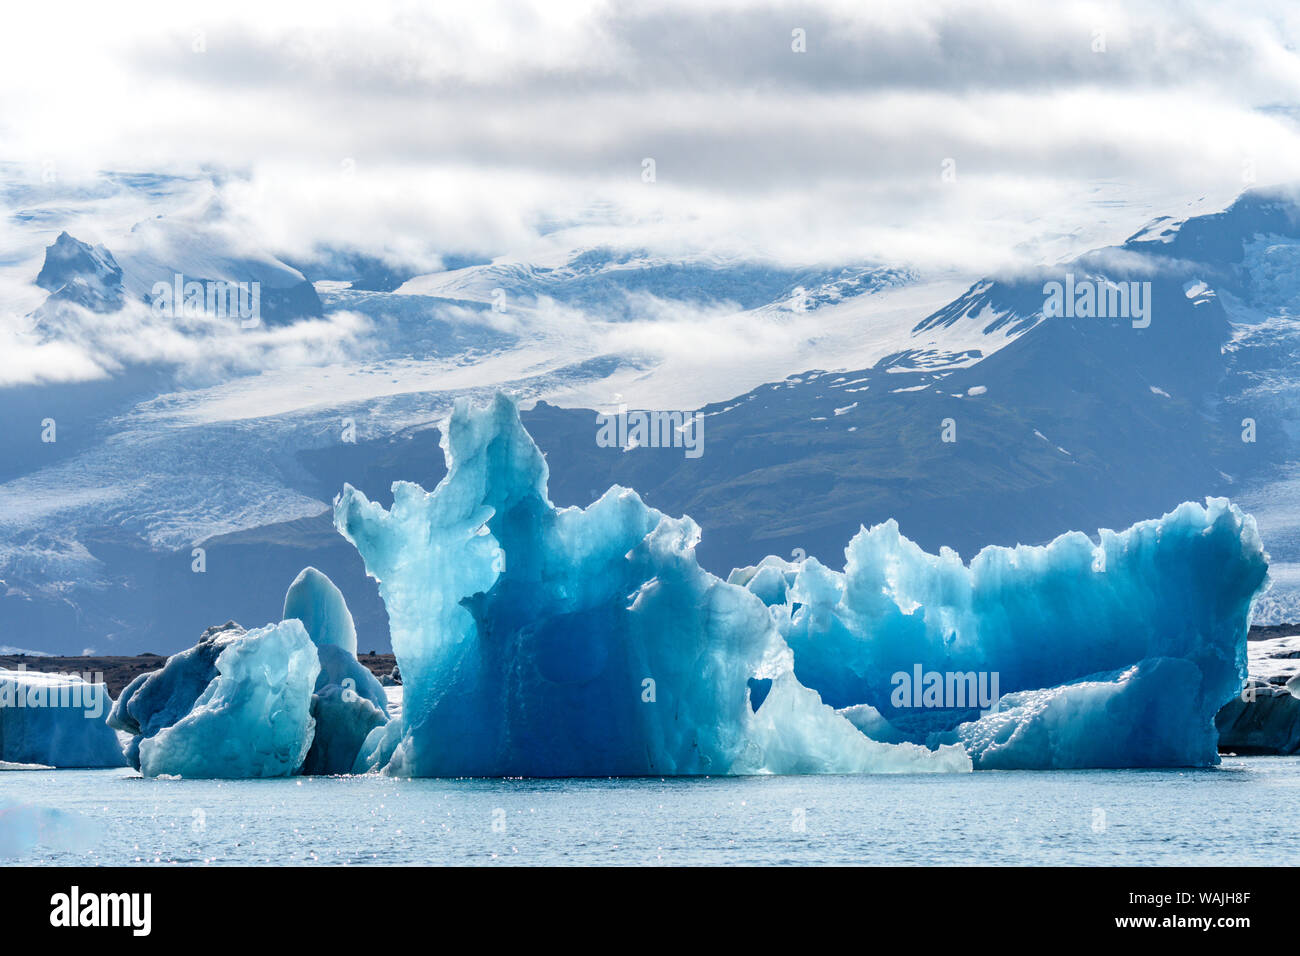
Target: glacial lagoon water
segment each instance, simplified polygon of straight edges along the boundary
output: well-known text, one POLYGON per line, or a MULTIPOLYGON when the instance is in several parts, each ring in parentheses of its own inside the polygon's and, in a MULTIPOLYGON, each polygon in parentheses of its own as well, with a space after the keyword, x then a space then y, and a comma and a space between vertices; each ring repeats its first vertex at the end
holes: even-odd
POLYGON ((378 776, 229 781, 145 779, 127 770, 0 772, 0 805, 28 804, 65 812, 78 846, 64 850, 40 844, 6 864, 236 864, 559 864, 931 864, 1262 865, 1288 862, 1294 855, 1295 808, 1300 802, 1300 757, 1228 757, 1218 769, 979 773, 968 775, 841 776, 658 779, 395 779, 378 776))

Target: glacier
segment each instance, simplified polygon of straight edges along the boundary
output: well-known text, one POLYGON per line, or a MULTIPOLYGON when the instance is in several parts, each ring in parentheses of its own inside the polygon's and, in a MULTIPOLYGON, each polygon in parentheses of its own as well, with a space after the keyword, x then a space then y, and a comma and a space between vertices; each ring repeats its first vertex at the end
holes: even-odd
POLYGON ((1267 558, 1253 519, 1220 497, 1185 503, 1159 519, 1143 521, 1122 532, 1101 531, 1096 542, 1078 531, 1062 535, 1046 546, 986 547, 967 566, 950 548, 931 555, 903 536, 893 520, 860 531, 847 546, 844 572, 833 571, 811 558, 798 563, 772 558, 730 576, 764 601, 793 652, 797 677, 878 739, 963 744, 978 769, 1213 765, 1218 762, 1215 714, 1241 691, 1246 677, 1246 639, 1252 602, 1267 582, 1267 558), (898 677, 919 670, 946 675, 995 675, 1002 694, 996 709, 938 697, 930 707, 897 697, 898 677))
POLYGON ((484 409, 460 400, 441 434, 448 473, 432 493, 410 482, 394 482, 391 510, 347 484, 335 502, 335 526, 357 547, 384 600, 404 686, 402 721, 372 731, 364 749, 368 768, 409 776, 549 776, 970 771, 971 761, 959 745, 886 744, 869 739, 795 678, 793 657, 762 600, 700 568, 693 553, 701 531, 691 519, 669 517, 646 505, 634 491, 614 486, 587 508, 556 508, 547 497, 548 466, 509 398, 500 394, 484 409), (771 682, 761 704, 751 698, 750 679, 771 682))
POLYGON ((112 702, 105 684, 85 680, 80 676, 0 668, 0 763, 37 765, 65 768, 97 768, 126 766, 126 761, 116 734, 105 724, 104 717, 112 702))

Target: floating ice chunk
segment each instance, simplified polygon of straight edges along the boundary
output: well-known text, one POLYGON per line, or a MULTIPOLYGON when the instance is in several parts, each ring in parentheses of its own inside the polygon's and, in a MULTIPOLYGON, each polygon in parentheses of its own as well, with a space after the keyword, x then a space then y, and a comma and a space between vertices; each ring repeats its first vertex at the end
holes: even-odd
POLYGON ((369 733, 376 728, 381 728, 388 723, 387 715, 368 699, 358 696, 355 691, 339 684, 332 683, 312 694, 311 715, 315 722, 315 737, 300 770, 305 774, 344 774, 352 772, 369 733))
POLYGON ((292 774, 302 765, 314 737, 314 722, 310 713, 312 692, 320 667, 316 651, 300 621, 292 619, 242 634, 227 643, 215 660, 217 675, 181 719, 140 740, 138 749, 140 769, 146 776, 169 775, 211 778, 275 777, 292 774))
POLYGON ((1242 754, 1290 754, 1300 752, 1300 634, 1248 642, 1248 678, 1241 691, 1220 710, 1216 718, 1220 749, 1242 754))
POLYGON ((359 550, 385 601, 404 686, 402 724, 370 731, 360 763, 407 775, 624 775, 969 770, 970 760, 956 745, 934 753, 918 746, 893 746, 871 741, 793 677, 791 655, 763 602, 742 587, 724 582, 701 569, 693 556, 700 529, 688 518, 671 518, 645 505, 634 492, 615 487, 587 508, 556 509, 546 497, 547 467, 509 400, 500 395, 486 410, 459 403, 442 433, 449 472, 432 494, 407 481, 393 484, 393 509, 386 510, 348 485, 335 503, 335 525, 359 550), (750 679, 771 680, 771 690, 758 707, 751 701, 750 679))
POLYGON ((1292 754, 1300 751, 1300 694, 1296 693, 1297 688, 1249 680, 1242 693, 1228 702, 1216 716, 1220 749, 1240 754, 1292 754))
POLYGON ((216 661, 224 650, 245 636, 246 630, 232 620, 223 625, 211 627, 204 631, 196 645, 168 658, 163 668, 137 676, 124 689, 114 705, 107 722, 110 727, 133 735, 125 755, 133 767, 140 770, 139 747, 143 740, 174 724, 190 713, 196 702, 217 675, 216 661))
POLYGON ((287 620, 293 618, 300 620, 319 653, 321 668, 315 689, 318 693, 331 686, 338 686, 369 702, 387 716, 387 699, 382 684, 356 657, 356 636, 354 622, 341 592, 325 574, 309 566, 299 574, 287 593, 282 617, 287 620))
POLYGON ((118 738, 105 722, 112 701, 104 684, 89 682, 78 676, 20 670, 0 670, 0 761, 11 764, 35 764, 53 767, 119 767, 127 765, 118 738))
POLYGON ((341 592, 326 575, 312 566, 302 570, 291 584, 285 596, 282 619, 300 619, 312 641, 317 647, 334 646, 339 647, 355 658, 358 649, 354 621, 341 592))
POLYGON ((309 774, 334 774, 351 772, 368 733, 388 720, 386 693, 377 678, 356 659, 356 634, 353 619, 341 592, 325 574, 309 566, 299 574, 286 593, 283 618, 300 620, 317 649, 321 667, 314 689, 312 715, 316 722, 315 739, 301 770, 309 774))
POLYGON ((962 743, 978 769, 1061 769, 1172 766, 1216 763, 1217 733, 1212 719, 1218 703, 1205 701, 1201 671, 1193 662, 1181 658, 1150 657, 1123 671, 1096 676, 1052 688, 1003 695, 998 711, 934 737, 932 743, 962 743))
MULTIPOLYGON (((867 703, 893 728, 915 742, 958 739, 947 733, 964 725, 957 736, 981 765, 1036 767, 1201 765, 1217 763, 1214 714, 1237 693, 1246 674, 1246 635, 1252 602, 1266 581, 1268 564, 1253 520, 1222 499, 1209 499, 1204 506, 1187 502, 1160 519, 1142 522, 1121 533, 1102 531, 1096 544, 1080 532, 1066 533, 1045 547, 984 548, 967 567, 951 549, 930 555, 901 535, 893 520, 860 532, 846 549, 846 571, 837 573, 810 559, 802 564, 774 617, 793 651, 796 676, 838 709, 867 703), (916 669, 953 679, 998 677, 1005 713, 979 718, 985 702, 939 697, 933 706, 895 697, 899 677, 916 669), (1109 734, 1121 712, 1140 723, 1102 743, 1089 743, 1083 729, 1109 734), (1161 693, 1152 674, 1168 682, 1161 693)), ((782 596, 755 573, 748 584, 769 603, 782 596)))
POLYGON ((1217 762, 1214 716, 1245 676, 1245 636, 1251 604, 1267 577, 1267 562, 1253 521, 1222 499, 1184 504, 1167 516, 1092 540, 1075 531, 1043 547, 987 548, 966 566, 953 550, 927 555, 888 522, 854 536, 842 574, 809 559, 796 564, 771 557, 720 582, 694 562, 697 526, 647 507, 633 491, 614 488, 586 509, 556 509, 546 497, 547 467, 503 397, 483 411, 460 404, 442 433, 449 473, 433 493, 399 481, 387 511, 347 485, 334 508, 337 527, 358 547, 384 598, 406 687, 403 723, 369 730, 356 766, 412 775, 575 775, 964 769, 972 756, 979 767, 1045 767, 1203 765, 1217 762), (913 675, 929 689, 897 696, 899 675, 913 675))
POLYGON ((76 852, 89 849, 101 832, 100 827, 79 813, 24 804, 15 804, 0 799, 0 858, 19 858, 26 855, 39 845, 51 850, 76 852))
POLYGON ((369 732, 389 721, 384 687, 355 658, 356 636, 353 620, 341 593, 323 573, 308 567, 295 579, 285 598, 285 621, 249 633, 233 622, 206 630, 196 646, 169 658, 162 670, 139 676, 123 691, 109 719, 110 726, 133 735, 126 754, 131 764, 150 776, 244 777, 277 776, 298 772, 324 774, 351 772, 369 732))

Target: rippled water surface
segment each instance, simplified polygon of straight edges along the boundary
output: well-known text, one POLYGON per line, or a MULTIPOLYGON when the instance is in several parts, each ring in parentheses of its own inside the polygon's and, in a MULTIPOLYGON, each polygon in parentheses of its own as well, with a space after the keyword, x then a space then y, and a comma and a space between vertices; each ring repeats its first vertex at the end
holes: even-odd
MULTIPOLYGON (((1163 771, 995 772, 956 776, 917 776, 515 780, 396 780, 377 776, 249 781, 146 780, 129 771, 15 771, 0 773, 0 804, 45 807, 37 845, 25 847, 22 833, 9 833, 10 863, 343 864, 1229 864, 1242 865, 1282 863, 1294 850, 1296 808, 1300 803, 1300 758, 1227 758, 1217 770, 1163 771)), ((9 812, 0 821, 29 819, 9 812)))

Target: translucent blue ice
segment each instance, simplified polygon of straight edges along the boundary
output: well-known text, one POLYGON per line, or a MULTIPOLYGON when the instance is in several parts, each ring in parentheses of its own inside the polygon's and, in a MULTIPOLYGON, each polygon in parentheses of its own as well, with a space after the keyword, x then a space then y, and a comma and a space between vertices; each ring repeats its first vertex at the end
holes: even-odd
POLYGON ((357 643, 354 621, 341 592, 326 575, 312 566, 302 570, 290 585, 285 596, 282 619, 297 618, 302 622, 309 636, 317 647, 336 646, 355 658, 357 643))
POLYGON ((1213 725, 1215 706, 1202 693, 1202 674, 1195 664, 1183 658, 1151 657, 1121 671, 1097 675, 1052 688, 1004 694, 997 712, 960 725, 954 732, 934 735, 934 741, 961 742, 981 769, 1059 769, 1207 765, 1217 763, 1217 731, 1213 725))
POLYGON ((1252 601, 1266 583, 1268 562, 1253 520, 1222 499, 1209 499, 1204 506, 1187 502, 1158 520, 1143 521, 1122 532, 1101 531, 1097 543, 1074 531, 1042 547, 984 548, 967 567, 951 549, 932 556, 901 535, 893 520, 860 532, 847 547, 845 572, 832 571, 811 558, 797 565, 772 558, 730 577, 764 599, 793 651, 797 677, 877 739, 963 743, 979 768, 1033 768, 1206 765, 1218 763, 1214 714, 1241 689, 1246 673, 1246 637, 1252 601), (917 698, 897 691, 915 674, 996 676, 1002 698, 997 713, 981 716, 980 708, 945 698, 936 706, 916 706, 917 698))
POLYGON ((217 675, 216 660, 225 649, 246 635, 246 630, 231 620, 222 626, 208 628, 195 646, 171 656, 160 670, 144 673, 132 680, 118 697, 108 718, 108 725, 133 736, 125 754, 131 765, 140 770, 139 750, 141 742, 177 722, 190 713, 197 701, 217 675))
POLYGON ((341 592, 326 575, 311 566, 299 573, 287 592, 282 616, 285 620, 296 618, 302 622, 320 657, 321 669, 315 689, 318 693, 331 686, 339 686, 370 702, 387 716, 387 700, 383 687, 370 671, 356 659, 356 637, 353 619, 341 592))
POLYGON ((762 600, 702 570, 693 556, 700 529, 688 518, 671 518, 645 505, 634 491, 614 487, 586 509, 554 507, 547 498, 547 466, 509 400, 499 395, 489 408, 475 410, 460 402, 442 433, 449 473, 431 494, 408 481, 393 484, 393 509, 387 510, 347 485, 334 506, 336 526, 358 548, 385 601, 404 685, 403 723, 371 731, 362 762, 407 775, 635 775, 968 770, 971 762, 957 745, 931 751, 913 744, 891 745, 872 741, 795 679, 791 654, 762 600), (750 678, 772 682, 760 706, 751 697, 750 678))
POLYGON ((314 737, 314 721, 311 715, 312 692, 320 667, 316 651, 300 621, 292 619, 245 633, 231 640, 214 660, 217 674, 183 717, 140 741, 138 751, 140 771, 147 776, 167 775, 208 778, 286 777, 301 768, 314 737))
POLYGON ((69 852, 83 852, 102 846, 103 828, 80 813, 26 804, 18 804, 0 796, 0 859, 23 857, 39 844, 50 850, 69 852))
POLYGON ((356 634, 353 619, 342 594, 328 577, 313 567, 307 567, 299 574, 286 593, 283 618, 300 620, 318 651, 320 671, 315 684, 312 711, 316 724, 315 739, 301 769, 308 774, 351 773, 363 743, 371 730, 388 722, 387 700, 383 687, 370 671, 356 660, 356 634))
POLYGON ((329 684, 312 696, 311 712, 316 724, 316 735, 301 769, 302 773, 315 775, 344 774, 353 772, 364 743, 371 731, 385 726, 388 722, 387 714, 368 699, 358 696, 354 690, 339 684, 329 684))
POLYGON ((387 701, 382 685, 355 659, 356 628, 342 595, 330 579, 314 568, 305 568, 286 592, 283 623, 248 632, 233 622, 206 631, 196 646, 172 656, 161 670, 139 676, 124 689, 109 718, 110 725, 133 736, 126 755, 133 766, 150 776, 163 774, 192 777, 250 777, 351 772, 369 732, 388 723, 387 701))
POLYGON ((118 737, 104 722, 112 701, 104 684, 88 681, 78 676, 0 669, 0 763, 35 764, 54 767, 120 767, 126 764, 118 737))

